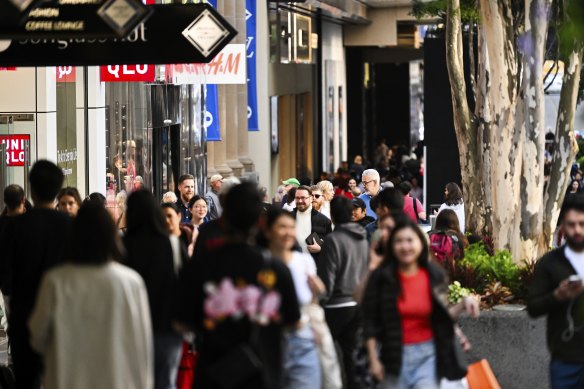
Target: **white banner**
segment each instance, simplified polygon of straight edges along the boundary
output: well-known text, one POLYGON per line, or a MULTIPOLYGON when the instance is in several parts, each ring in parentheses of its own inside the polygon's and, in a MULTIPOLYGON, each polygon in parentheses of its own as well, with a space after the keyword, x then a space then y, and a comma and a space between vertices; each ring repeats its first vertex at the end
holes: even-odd
POLYGON ((247 80, 246 67, 246 48, 245 44, 228 44, 210 63, 204 64, 195 63, 191 64, 180 64, 166 65, 166 78, 167 82, 175 85, 188 84, 246 84, 247 80))

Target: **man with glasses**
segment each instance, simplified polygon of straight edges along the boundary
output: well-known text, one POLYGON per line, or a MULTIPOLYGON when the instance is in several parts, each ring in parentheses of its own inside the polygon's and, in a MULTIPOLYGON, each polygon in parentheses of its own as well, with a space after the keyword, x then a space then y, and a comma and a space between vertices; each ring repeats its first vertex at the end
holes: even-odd
POLYGON ((325 216, 318 212, 312 205, 313 197, 311 188, 307 186, 301 186, 296 190, 295 197, 296 207, 293 212, 297 222, 296 229, 296 237, 299 244, 303 251, 311 254, 317 262, 321 250, 321 246, 318 241, 321 240, 332 231, 331 221, 325 216))
POLYGON ((366 206, 366 215, 371 217, 377 219, 375 212, 371 208, 370 203, 371 199, 379 194, 380 190, 380 176, 378 172, 374 169, 366 169, 362 174, 362 183, 364 187, 364 193, 358 197, 363 200, 366 206))

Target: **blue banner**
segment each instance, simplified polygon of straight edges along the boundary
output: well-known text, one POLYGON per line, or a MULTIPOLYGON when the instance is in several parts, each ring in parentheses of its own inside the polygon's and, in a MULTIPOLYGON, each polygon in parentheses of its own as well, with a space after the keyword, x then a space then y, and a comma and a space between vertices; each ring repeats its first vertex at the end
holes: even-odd
MULTIPOLYGON (((204 121, 204 125, 207 131, 207 141, 219 141, 221 140, 218 104, 218 90, 217 85, 211 84, 207 84, 205 90, 205 102, 206 108, 204 121)), ((217 0, 208 0, 208 3, 217 9, 217 0)))
POLYGON ((207 131, 207 141, 220 141, 221 139, 219 118, 218 103, 218 94, 217 85, 208 84, 205 88, 206 93, 205 96, 205 104, 206 108, 205 112, 204 125, 207 131))
POLYGON ((259 131, 258 125, 257 106, 256 64, 256 0, 246 0, 246 25, 247 37, 246 45, 247 51, 247 68, 248 100, 248 131, 259 131))

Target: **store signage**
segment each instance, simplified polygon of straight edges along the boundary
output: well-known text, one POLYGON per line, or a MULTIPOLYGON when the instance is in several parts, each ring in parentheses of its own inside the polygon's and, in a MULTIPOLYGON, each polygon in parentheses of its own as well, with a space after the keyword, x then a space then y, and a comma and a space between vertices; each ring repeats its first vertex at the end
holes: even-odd
POLYGON ((237 33, 231 25, 208 4, 170 4, 166 5, 152 5, 153 12, 146 22, 140 25, 124 38, 101 39, 91 38, 30 38, 0 42, 0 66, 56 66, 66 64, 76 66, 83 66, 117 64, 188 63, 207 63, 229 43, 237 33), (192 42, 183 35, 184 30, 191 27, 191 36, 196 36, 197 28, 202 29, 201 24, 193 29, 192 24, 205 10, 212 14, 215 22, 219 23, 228 33, 215 43, 203 45, 205 52, 200 51, 192 42))
POLYGON ((18 69, 15 67, 0 67, 0 71, 15 71, 18 69))
POLYGON ((155 79, 155 65, 149 64, 144 64, 142 65, 139 64, 135 65, 116 65, 100 66, 100 77, 102 82, 153 82, 155 79))
POLYGON ((30 135, 22 134, 14 134, 10 135, 0 135, 0 144, 6 144, 6 156, 7 166, 24 166, 25 160, 26 141, 30 142, 30 135))
POLYGON ((246 50, 244 44, 228 44, 222 51, 217 54, 211 62, 205 64, 203 63, 181 64, 166 65, 166 81, 175 85, 204 83, 211 84, 246 84, 246 50))
POLYGON ((256 65, 256 11, 257 7, 256 0, 246 0, 246 29, 247 69, 248 108, 248 131, 259 131, 257 105, 257 88, 256 65))
POLYGON ((0 15, 0 38, 19 39, 58 38, 105 38, 124 37, 150 16, 152 9, 144 4, 139 0, 51 0, 38 7, 33 7, 25 12, 21 18, 13 18, 9 19, 0 15))
POLYGON ((72 66, 59 66, 55 68, 56 72, 56 81, 59 82, 76 82, 76 68, 72 66))

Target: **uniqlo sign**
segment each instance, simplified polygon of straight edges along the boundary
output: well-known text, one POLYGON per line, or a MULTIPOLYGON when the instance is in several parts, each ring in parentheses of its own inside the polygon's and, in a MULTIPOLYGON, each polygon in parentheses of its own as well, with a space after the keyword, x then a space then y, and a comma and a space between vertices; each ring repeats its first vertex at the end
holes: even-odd
POLYGON ((30 135, 20 134, 15 134, 11 135, 0 135, 0 144, 6 144, 6 158, 8 166, 24 166, 25 158, 25 141, 30 141, 30 135))
POLYGON ((115 65, 101 66, 100 70, 101 82, 153 82, 155 79, 155 65, 149 64, 138 64, 134 65, 115 65))

